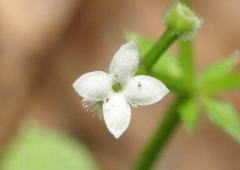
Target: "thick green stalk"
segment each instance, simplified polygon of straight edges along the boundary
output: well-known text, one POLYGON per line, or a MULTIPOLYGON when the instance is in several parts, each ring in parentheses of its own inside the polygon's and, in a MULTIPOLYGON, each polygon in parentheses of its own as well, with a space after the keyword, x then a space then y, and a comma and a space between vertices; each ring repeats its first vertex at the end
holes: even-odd
MULTIPOLYGON (((166 114, 149 143, 148 143, 139 159, 135 165, 134 170, 151 170, 158 156, 162 154, 166 145, 170 138, 180 121, 178 113, 178 108, 181 103, 184 99, 183 97, 178 97, 166 114)), ((169 15, 167 24, 173 27, 168 28, 149 52, 143 57, 141 66, 144 70, 149 71, 153 66, 161 55, 166 51, 174 41, 178 39, 182 35, 177 34, 173 34, 173 32, 170 28, 176 28, 182 30, 186 30, 186 25, 181 25, 177 24, 173 22, 177 18, 182 16, 182 10, 189 14, 189 10, 182 6, 178 6, 179 8, 172 11, 171 15, 169 15)), ((195 68, 193 59, 192 48, 192 41, 180 41, 180 60, 184 75, 184 80, 186 74, 186 80, 194 80, 194 74, 195 68)), ((189 24, 189 20, 185 18, 180 18, 180 24, 189 24)), ((180 0, 180 2, 184 4, 189 5, 189 0, 180 0)), ((193 24, 190 22, 190 27, 193 24)), ((193 82, 193 81, 187 83, 193 82)))
POLYGON ((179 42, 180 52, 180 58, 179 58, 182 70, 184 75, 186 75, 188 79, 192 79, 195 71, 195 68, 193 59, 192 42, 191 40, 182 40, 179 42))
MULTIPOLYGON (((186 75, 187 79, 190 81, 192 80, 194 72, 195 72, 195 68, 193 58, 192 41, 190 40, 182 40, 179 42, 180 52, 180 62, 182 70, 184 75, 186 75)), ((180 3, 190 6, 190 4, 189 0, 179 0, 180 3)))
POLYGON ((179 59, 181 68, 182 70, 182 79, 183 83, 186 87, 185 90, 186 88, 188 94, 194 92, 196 88, 195 71, 195 65, 193 55, 192 45, 192 41, 190 40, 185 41, 181 40, 179 43, 180 53, 179 59))
POLYGON ((166 30, 163 34, 155 44, 148 52, 143 58, 142 61, 142 67, 147 71, 151 70, 152 66, 156 63, 159 58, 170 46, 176 39, 177 41, 178 36, 175 34, 173 34, 172 30, 168 29, 166 29, 166 30))
POLYGON ((153 164, 159 155, 163 152, 166 145, 174 131, 176 129, 179 122, 178 107, 179 105, 182 101, 182 97, 178 97, 167 112, 165 116, 157 129, 157 130, 148 144, 145 148, 142 154, 133 169, 136 170, 147 170, 152 169, 153 165, 153 164))
MULTIPOLYGON (((182 71, 184 77, 183 78, 184 82, 188 83, 188 90, 189 92, 194 90, 196 85, 195 84, 195 77, 194 79, 195 73, 195 65, 193 55, 193 49, 192 40, 180 40, 179 43, 180 54, 179 59, 182 71)), ((180 3, 190 6, 190 4, 189 0, 179 0, 180 3)))

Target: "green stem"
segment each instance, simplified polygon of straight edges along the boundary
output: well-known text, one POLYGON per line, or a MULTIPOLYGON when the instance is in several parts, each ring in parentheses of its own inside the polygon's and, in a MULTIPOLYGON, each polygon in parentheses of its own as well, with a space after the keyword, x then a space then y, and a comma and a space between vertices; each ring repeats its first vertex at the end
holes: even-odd
MULTIPOLYGON (((182 70, 183 76, 183 80, 185 83, 183 84, 188 84, 188 90, 189 92, 194 90, 196 85, 195 84, 195 78, 194 80, 195 74, 195 65, 193 55, 193 49, 192 40, 180 40, 179 43, 180 54, 179 58, 180 64, 182 70)), ((189 0, 179 0, 180 3, 190 6, 190 4, 189 0)))
POLYGON ((179 0, 179 2, 186 5, 190 5, 190 4, 189 0, 179 0))
POLYGON ((178 107, 182 100, 182 97, 178 97, 167 112, 164 118, 160 124, 158 125, 160 125, 152 138, 146 147, 133 169, 136 170, 147 170, 152 169, 154 161, 156 160, 159 155, 163 152, 166 145, 170 137, 173 133, 175 129, 176 129, 179 122, 178 109, 178 107))
MULTIPOLYGON (((181 103, 185 97, 179 96, 167 112, 165 116, 157 129, 157 130, 139 158, 135 165, 134 170, 148 170, 152 168, 158 156, 162 154, 166 145, 170 138, 173 133, 178 126, 180 119, 178 113, 178 108, 181 103)), ((175 36, 170 29, 167 29, 157 42, 149 52, 143 57, 142 62, 142 68, 147 71, 151 70, 151 69, 158 59, 170 46, 174 41, 178 39, 178 37, 175 33, 175 36)), ((180 41, 180 63, 182 67, 183 71, 184 79, 186 74, 186 80, 191 80, 191 83, 194 79, 195 69, 194 60, 193 62, 192 41, 180 41)), ((184 4, 189 5, 189 0, 178 0, 184 4)))
POLYGON ((179 58, 182 70, 184 75, 186 75, 188 79, 192 79, 194 72, 195 72, 195 68, 193 59, 192 42, 191 40, 182 40, 179 42, 180 50, 180 58, 179 58))
POLYGON ((166 30, 163 34, 155 44, 148 52, 143 58, 142 61, 142 67, 147 71, 151 70, 152 66, 155 64, 159 57, 160 56, 166 51, 175 40, 177 40, 178 36, 177 35, 172 33, 172 30, 168 29, 166 29, 166 30))

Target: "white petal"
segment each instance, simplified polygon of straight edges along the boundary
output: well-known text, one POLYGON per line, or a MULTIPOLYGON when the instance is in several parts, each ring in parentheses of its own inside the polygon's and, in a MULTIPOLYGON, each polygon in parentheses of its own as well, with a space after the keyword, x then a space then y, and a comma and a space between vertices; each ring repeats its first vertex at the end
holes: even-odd
POLYGON ((124 90, 124 93, 127 97, 129 101, 132 105, 147 105, 155 103, 162 99, 169 91, 168 89, 162 82, 155 78, 148 76, 143 75, 139 76, 136 76, 129 80, 124 90))
POLYGON ((131 41, 121 46, 120 48, 113 57, 112 61, 109 68, 109 72, 121 80, 125 80, 133 76, 136 71, 139 64, 139 52, 135 43, 136 42, 131 41))
POLYGON ((131 109, 130 105, 126 99, 123 93, 113 93, 106 99, 105 100, 103 106, 103 116, 108 129, 113 135, 115 138, 119 138, 122 133, 126 130, 130 122, 131 114, 131 109))
POLYGON ((73 84, 73 86, 76 92, 82 97, 87 100, 92 101, 100 101, 104 99, 111 91, 112 87, 112 79, 110 75, 104 72, 100 71, 93 71, 95 72, 91 72, 84 74, 77 79, 73 84))

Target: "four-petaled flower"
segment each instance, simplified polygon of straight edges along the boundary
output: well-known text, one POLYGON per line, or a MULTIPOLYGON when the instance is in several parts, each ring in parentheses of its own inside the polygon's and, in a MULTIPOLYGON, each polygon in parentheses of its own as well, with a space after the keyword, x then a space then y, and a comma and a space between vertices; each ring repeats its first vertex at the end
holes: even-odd
POLYGON ((126 130, 129 124, 131 116, 131 106, 144 105, 149 105, 157 102, 163 98, 169 91, 167 87, 163 83, 157 79, 149 76, 144 75, 134 76, 135 73, 139 65, 140 58, 139 57, 139 53, 135 43, 132 41, 121 46, 120 48, 113 57, 109 69, 109 73, 101 71, 95 71, 84 74, 77 79, 74 83, 73 86, 75 90, 83 99, 85 108, 92 107, 94 111, 97 108, 99 108, 103 115, 103 117, 109 131, 113 134, 115 138, 119 138, 122 133, 126 130))

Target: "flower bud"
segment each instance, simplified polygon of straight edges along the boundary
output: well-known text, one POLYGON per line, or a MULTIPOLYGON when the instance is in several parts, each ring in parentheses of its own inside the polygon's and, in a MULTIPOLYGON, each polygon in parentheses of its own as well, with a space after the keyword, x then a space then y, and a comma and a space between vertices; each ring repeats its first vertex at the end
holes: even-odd
POLYGON ((168 10, 165 16, 165 23, 169 29, 173 31, 174 34, 176 34, 182 38, 187 39, 191 38, 201 25, 201 21, 190 8, 185 5, 178 3, 177 5, 173 7, 168 10))

